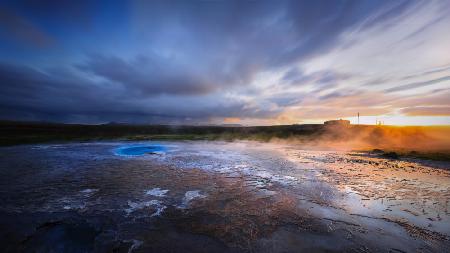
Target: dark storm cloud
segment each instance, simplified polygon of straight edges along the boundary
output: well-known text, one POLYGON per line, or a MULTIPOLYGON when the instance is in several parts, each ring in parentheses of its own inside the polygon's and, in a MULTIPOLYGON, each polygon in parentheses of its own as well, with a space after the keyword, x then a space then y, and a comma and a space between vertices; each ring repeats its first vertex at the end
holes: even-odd
MULTIPOLYGON (((96 112, 101 112, 101 108, 106 109, 103 104, 112 102, 115 97, 113 93, 106 94, 103 90, 97 89, 95 85, 85 80, 80 79, 76 79, 72 76, 68 79, 64 78, 62 74, 51 75, 28 67, 22 66, 4 64, 0 64, 0 82, 2 85, 2 91, 0 95, 0 101, 3 111, 16 111, 12 109, 25 112, 28 114, 44 114, 55 115, 74 114, 96 112), (95 98, 102 98, 101 100, 95 98)), ((11 118, 15 115, 2 115, 4 117, 11 118)))
POLYGON ((127 88, 127 92, 134 93, 144 96, 149 96, 162 94, 183 95, 205 94, 211 92, 216 88, 214 84, 210 83, 204 78, 199 75, 186 71, 183 68, 172 66, 175 65, 167 60, 158 58, 138 57, 132 61, 126 61, 120 58, 111 56, 107 57, 99 55, 89 57, 86 63, 78 65, 79 69, 89 72, 113 82, 117 82, 127 88))
POLYGON ((250 82, 255 74, 260 71, 287 66, 293 62, 306 61, 311 57, 318 54, 322 54, 328 49, 336 45, 339 35, 363 21, 366 28, 376 23, 378 15, 383 15, 383 21, 395 18, 403 12, 409 3, 404 1, 378 2, 364 1, 205 1, 194 4, 184 1, 165 1, 156 3, 145 1, 139 1, 135 8, 138 31, 141 37, 147 39, 154 45, 175 45, 201 64, 207 64, 213 67, 215 72, 220 72, 223 79, 228 78, 228 83, 239 82, 243 84, 250 82), (164 37, 168 29, 176 30, 175 34, 183 34, 179 38, 170 31, 169 38, 164 37))
MULTIPOLYGON (((238 101, 233 102, 229 101, 225 104, 218 103, 203 107, 192 108, 192 105, 179 101, 171 105, 167 102, 154 104, 146 102, 146 97, 139 93, 134 93, 122 87, 117 86, 108 81, 100 83, 81 78, 71 71, 66 69, 53 69, 45 72, 24 66, 0 64, 0 84, 2 84, 2 91, 0 95, 0 114, 2 119, 47 120, 65 122, 85 122, 89 123, 115 121, 141 123, 185 123, 184 119, 188 118, 200 121, 213 117, 226 117, 231 116, 240 117, 244 116, 259 117, 267 117, 275 115, 280 112, 248 107, 245 103, 238 101)), ((119 71, 124 67, 116 64, 113 68, 119 71)), ((116 79, 120 79, 123 74, 118 72, 116 79)))
MULTIPOLYGON (((324 55, 332 49, 347 47, 359 41, 341 42, 341 35, 350 31, 362 31, 378 24, 397 21, 415 1, 328 1, 319 1, 65 1, 7 1, 3 13, 0 3, 0 27, 12 37, 31 41, 40 47, 56 40, 59 47, 23 53, 18 46, 5 43, 5 34, 0 33, 0 52, 8 55, 13 61, 0 64, 0 117, 89 122, 116 121, 145 122, 181 122, 186 119, 203 120, 216 117, 266 118, 278 116, 284 109, 302 102, 305 97, 312 96, 324 100, 354 95, 344 90, 337 90, 337 86, 354 77, 354 73, 343 73, 337 69, 314 70, 305 74, 302 65, 317 56, 324 55), (301 89, 307 85, 313 85, 312 91, 292 93, 285 90, 274 92, 271 97, 256 97, 267 92, 259 87, 272 88, 278 85, 279 89, 301 89), (278 73, 283 77, 271 84, 260 85, 258 77, 261 73, 278 73)), ((418 83, 386 90, 390 92, 430 84, 418 83)))
POLYGON ((158 112, 156 107, 152 110, 139 106, 136 102, 137 98, 129 95, 121 89, 107 83, 97 83, 78 77, 70 71, 62 69, 45 72, 23 66, 0 64, 0 82, 2 86, 2 91, 0 95, 0 112, 3 119, 49 120, 54 121, 71 122, 81 120, 78 122, 101 122, 115 120, 122 120, 132 122, 149 121, 153 118, 170 118, 171 116, 158 112))

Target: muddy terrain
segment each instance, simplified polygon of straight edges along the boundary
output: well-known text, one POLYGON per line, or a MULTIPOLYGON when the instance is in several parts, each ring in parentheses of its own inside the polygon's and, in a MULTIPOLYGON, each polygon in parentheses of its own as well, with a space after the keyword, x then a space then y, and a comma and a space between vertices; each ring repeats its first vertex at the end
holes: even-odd
POLYGON ((0 241, 4 252, 446 252, 450 251, 450 163, 406 158, 390 159, 375 153, 313 150, 296 145, 249 142, 97 142, 54 145, 29 145, 1 148, 0 167, 0 241))

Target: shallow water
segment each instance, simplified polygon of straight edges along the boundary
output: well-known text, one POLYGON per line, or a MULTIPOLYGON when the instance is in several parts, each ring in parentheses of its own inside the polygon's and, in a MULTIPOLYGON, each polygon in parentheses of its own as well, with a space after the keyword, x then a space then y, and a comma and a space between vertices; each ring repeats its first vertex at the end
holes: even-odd
POLYGON ((7 252, 25 251, 118 252, 284 252, 367 251, 444 252, 450 249, 450 164, 443 162, 430 162, 418 160, 390 160, 363 153, 307 150, 291 145, 248 142, 136 142, 95 142, 54 145, 35 145, 0 148, 0 195, 2 202, 0 209, 0 241, 7 252))
POLYGON ((125 145, 121 146, 115 150, 115 154, 117 155, 126 156, 141 156, 147 154, 153 154, 164 153, 166 150, 165 146, 157 144, 135 144, 131 145, 125 145))

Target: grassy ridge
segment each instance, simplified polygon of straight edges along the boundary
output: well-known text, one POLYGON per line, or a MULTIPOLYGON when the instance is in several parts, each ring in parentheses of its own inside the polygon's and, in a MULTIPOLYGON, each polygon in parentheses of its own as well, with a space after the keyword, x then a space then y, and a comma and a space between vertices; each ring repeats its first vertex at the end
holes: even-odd
POLYGON ((270 141, 275 139, 295 142, 300 145, 328 147, 332 148, 343 145, 351 149, 363 150, 382 149, 387 152, 395 152, 401 156, 450 161, 450 127, 446 126, 438 127, 405 127, 383 126, 354 125, 348 126, 335 126, 331 127, 319 124, 245 127, 201 126, 138 125, 107 124, 103 125, 87 125, 22 122, 0 121, 0 146, 6 146, 24 144, 59 142, 107 140, 130 140, 134 141, 149 140, 224 140, 228 141, 239 140, 270 141))
POLYGON ((34 143, 40 143, 60 141, 110 140, 115 139, 144 140, 215 140, 222 139, 226 140, 245 139, 252 139, 256 140, 267 141, 274 137, 279 138, 287 138, 294 135, 299 135, 309 136, 320 132, 323 127, 322 125, 290 125, 286 126, 236 127, 206 126, 179 126, 157 125, 114 125, 110 124, 102 125, 53 124, 51 123, 28 123, 4 121, 0 123, 0 146, 34 143))

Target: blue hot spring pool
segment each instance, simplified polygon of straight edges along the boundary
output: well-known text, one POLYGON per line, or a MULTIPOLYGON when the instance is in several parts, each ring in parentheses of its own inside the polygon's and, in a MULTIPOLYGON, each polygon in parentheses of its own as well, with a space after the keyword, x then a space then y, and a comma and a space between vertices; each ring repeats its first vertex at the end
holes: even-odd
POLYGON ((22 145, 0 148, 0 238, 1 252, 216 252, 336 252, 450 252, 450 162, 398 159, 388 159, 368 153, 303 149, 299 144, 211 141, 153 142, 103 141, 98 142, 22 145))
POLYGON ((150 145, 136 145, 122 146, 116 149, 115 152, 116 155, 127 156, 139 156, 151 153, 162 153, 166 151, 166 147, 162 145, 157 144, 154 144, 150 145))

